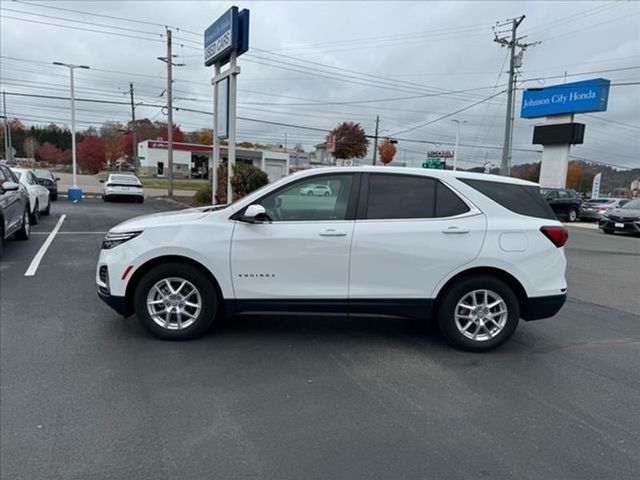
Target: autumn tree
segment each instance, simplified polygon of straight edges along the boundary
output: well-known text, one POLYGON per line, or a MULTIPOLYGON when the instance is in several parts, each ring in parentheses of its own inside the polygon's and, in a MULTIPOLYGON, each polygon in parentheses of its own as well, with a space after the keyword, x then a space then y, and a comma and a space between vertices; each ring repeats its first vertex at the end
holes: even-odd
POLYGON ((343 122, 331 131, 325 138, 326 143, 333 142, 335 146, 334 153, 336 157, 341 159, 362 158, 367 155, 367 148, 369 143, 365 131, 359 123, 351 122, 343 122))
POLYGON ((105 161, 106 153, 106 145, 103 139, 96 135, 87 135, 77 146, 77 159, 80 166, 86 171, 92 174, 98 173, 101 169, 105 161))
MULTIPOLYGON (((161 122, 156 122, 155 124, 157 128, 157 137, 159 137, 166 141, 168 140, 168 127, 167 123, 161 122)), ((173 142, 184 142, 185 138, 184 139, 184 134, 178 125, 173 125, 173 142)))
POLYGON ((54 145, 48 142, 46 142, 38 147, 37 154, 40 159, 45 162, 54 164, 58 162, 60 152, 58 148, 54 145))
POLYGON ((396 153, 396 146, 388 139, 381 141, 378 146, 378 150, 382 163, 386 165, 390 163, 393 159, 396 153))
POLYGON ((580 164, 576 162, 570 162, 568 166, 567 174, 566 187, 568 188, 577 190, 580 185, 580 180, 582 172, 582 168, 580 164))

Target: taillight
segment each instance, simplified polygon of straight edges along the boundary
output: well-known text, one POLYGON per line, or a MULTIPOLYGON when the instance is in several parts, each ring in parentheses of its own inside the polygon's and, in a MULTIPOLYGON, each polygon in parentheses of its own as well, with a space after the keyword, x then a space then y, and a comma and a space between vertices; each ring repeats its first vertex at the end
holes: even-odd
POLYGON ((555 246, 559 248, 565 245, 569 237, 568 232, 564 227, 560 226, 544 226, 539 229, 555 246))

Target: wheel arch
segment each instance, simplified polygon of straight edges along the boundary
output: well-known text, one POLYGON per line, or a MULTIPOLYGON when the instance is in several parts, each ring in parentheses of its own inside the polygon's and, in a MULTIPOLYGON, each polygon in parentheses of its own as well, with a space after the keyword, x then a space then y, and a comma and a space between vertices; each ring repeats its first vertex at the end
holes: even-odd
POLYGON ((160 265, 168 263, 184 263, 192 266, 196 268, 206 275, 212 283, 216 291, 218 298, 220 308, 222 308, 224 299, 221 288, 218 281, 212 272, 205 266, 201 263, 189 257, 173 254, 175 255, 164 255, 150 259, 135 270, 127 284, 125 292, 125 303, 128 312, 134 312, 134 294, 137 284, 144 275, 153 268, 160 265))
POLYGON ((492 276, 502 281, 513 290, 518 300, 520 312, 520 317, 524 317, 527 315, 529 302, 525 288, 519 280, 511 274, 499 268, 484 266, 467 269, 458 273, 448 280, 439 291, 436 297, 434 308, 434 312, 437 312, 441 301, 452 286, 458 282, 464 279, 475 276, 484 275, 492 276))

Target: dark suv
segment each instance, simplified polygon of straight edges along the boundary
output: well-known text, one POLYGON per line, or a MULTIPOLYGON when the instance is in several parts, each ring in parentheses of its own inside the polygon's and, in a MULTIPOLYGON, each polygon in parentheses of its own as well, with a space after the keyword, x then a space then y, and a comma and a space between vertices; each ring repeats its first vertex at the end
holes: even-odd
POLYGON ((581 207, 582 201, 579 195, 575 190, 558 188, 541 188, 541 192, 544 197, 556 215, 556 216, 565 218, 570 222, 575 222, 578 218, 581 207))
POLYGON ((29 199, 25 188, 20 185, 19 181, 13 172, 4 165, 0 165, 0 258, 3 252, 4 240, 13 235, 22 240, 27 240, 30 234, 29 211, 29 199))

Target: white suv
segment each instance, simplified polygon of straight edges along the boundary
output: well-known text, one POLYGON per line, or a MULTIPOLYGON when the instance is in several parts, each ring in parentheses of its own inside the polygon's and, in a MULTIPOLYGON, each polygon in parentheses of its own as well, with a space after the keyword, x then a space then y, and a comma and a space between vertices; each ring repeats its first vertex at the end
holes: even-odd
POLYGON ((98 293, 102 299, 125 317, 135 313, 145 327, 158 337, 178 340, 201 336, 218 317, 251 312, 290 313, 357 314, 437 319, 444 336, 455 346, 467 350, 487 350, 501 344, 515 332, 519 319, 532 320, 553 316, 563 305, 566 295, 564 244, 568 236, 533 182, 484 174, 385 167, 343 167, 307 170, 279 180, 227 206, 219 206, 145 216, 129 220, 113 228, 105 237, 97 268, 98 293), (306 185, 328 185, 333 195, 312 197, 301 194, 306 185))

